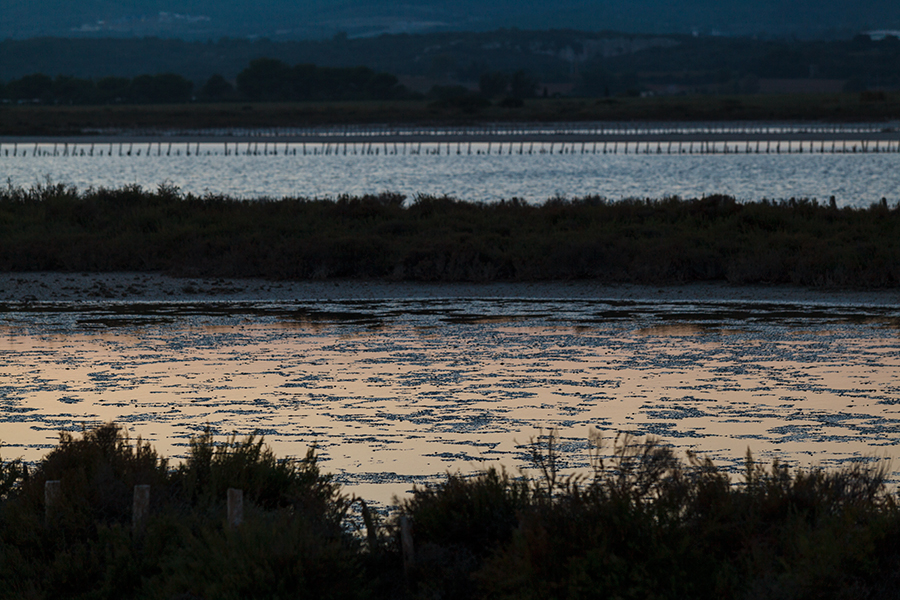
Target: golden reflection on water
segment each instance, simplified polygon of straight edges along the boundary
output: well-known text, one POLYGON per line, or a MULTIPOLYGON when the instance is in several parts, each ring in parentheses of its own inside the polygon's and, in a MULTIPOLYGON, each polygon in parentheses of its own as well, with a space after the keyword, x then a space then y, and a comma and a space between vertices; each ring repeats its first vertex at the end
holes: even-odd
POLYGON ((598 427, 609 441, 621 430, 658 436, 679 448, 708 453, 719 463, 738 467, 748 447, 761 458, 830 466, 855 457, 890 456, 899 436, 900 342, 890 331, 854 335, 817 328, 786 330, 720 328, 679 323, 640 327, 626 322, 595 327, 521 326, 503 319, 479 319, 456 325, 352 327, 291 322, 156 326, 49 335, 7 326, 0 339, 2 456, 37 460, 55 443, 59 429, 119 421, 135 436, 151 441, 164 456, 184 456, 187 440, 208 424, 218 434, 262 432, 279 456, 304 454, 307 445, 318 444, 325 470, 334 472, 358 495, 381 502, 411 489, 411 481, 453 470, 471 471, 496 462, 514 469, 526 465, 522 446, 541 429, 559 428, 569 466, 584 467, 588 429, 598 427))

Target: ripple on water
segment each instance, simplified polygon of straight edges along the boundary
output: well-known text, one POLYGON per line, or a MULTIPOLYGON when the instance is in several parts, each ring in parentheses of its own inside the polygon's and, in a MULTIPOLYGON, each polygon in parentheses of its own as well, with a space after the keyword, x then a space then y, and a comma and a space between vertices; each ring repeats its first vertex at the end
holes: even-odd
POLYGON ((379 502, 450 470, 470 471, 498 461, 513 469, 529 465, 522 443, 542 429, 558 428, 562 437, 558 447, 568 468, 587 468, 587 430, 596 426, 611 440, 620 429, 658 437, 677 448, 690 449, 739 471, 748 444, 758 456, 802 464, 840 464, 880 453, 900 442, 900 388, 894 375, 900 365, 900 340, 874 307, 854 316, 846 308, 788 309, 783 305, 691 304, 690 311, 676 304, 602 302, 606 316, 598 321, 597 301, 442 300, 427 305, 417 301, 329 302, 327 307, 240 304, 209 307, 194 302, 181 314, 176 305, 135 306, 132 320, 127 303, 116 305, 116 320, 78 319, 79 312, 110 310, 102 304, 36 312, 12 311, 5 316, 12 325, 5 337, 17 351, 0 353, 0 366, 8 382, 0 388, 0 439, 32 461, 53 445, 60 430, 72 431, 116 419, 170 456, 183 456, 187 440, 208 425, 216 435, 263 433, 279 455, 302 456, 307 445, 317 444, 324 467, 346 486, 363 486, 379 502), (166 314, 166 321, 144 318, 148 314, 166 314))

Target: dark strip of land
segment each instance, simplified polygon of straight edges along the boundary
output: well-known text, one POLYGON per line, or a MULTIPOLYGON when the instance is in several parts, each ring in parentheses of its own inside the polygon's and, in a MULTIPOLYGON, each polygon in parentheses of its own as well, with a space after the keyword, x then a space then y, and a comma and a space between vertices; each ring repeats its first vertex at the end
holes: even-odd
POLYGON ((792 284, 818 287, 895 288, 900 284, 900 207, 881 202, 865 209, 844 208, 805 199, 744 203, 727 196, 681 199, 607 201, 599 197, 549 200, 536 206, 514 198, 491 204, 468 203, 449 197, 419 196, 410 201, 397 194, 317 200, 302 198, 239 200, 217 195, 194 196, 163 186, 153 192, 136 187, 80 191, 61 185, 46 185, 27 190, 11 187, 0 191, 0 270, 7 272, 42 271, 81 272, 144 271, 190 276, 253 277, 281 280, 376 279, 398 281, 519 281, 588 280, 610 283, 675 283, 719 281, 735 284, 792 284))
POLYGON ((102 130, 190 130, 240 127, 248 128, 303 127, 358 124, 415 124, 425 126, 439 126, 490 123, 626 122, 631 121, 681 122, 714 121, 889 122, 900 119, 900 93, 884 93, 873 98, 864 94, 802 94, 784 95, 624 97, 593 99, 566 98, 525 100, 521 107, 508 108, 495 104, 483 108, 448 105, 426 101, 255 103, 189 104, 122 106, 37 106, 13 105, 0 106, 0 136, 79 136, 102 130))
POLYGON ((266 143, 275 144, 462 144, 471 143, 520 144, 573 144, 672 143, 676 144, 717 143, 741 144, 791 142, 873 142, 900 142, 900 129, 886 128, 869 130, 841 129, 793 131, 765 131, 753 128, 725 132, 670 129, 657 131, 625 130, 554 132, 525 129, 517 131, 467 130, 419 130, 404 132, 376 130, 351 133, 327 131, 304 133, 280 133, 275 130, 250 133, 233 132, 218 134, 205 132, 197 134, 112 133, 78 136, 0 136, 0 145, 19 144, 140 144, 193 144, 197 143, 238 144, 266 143))

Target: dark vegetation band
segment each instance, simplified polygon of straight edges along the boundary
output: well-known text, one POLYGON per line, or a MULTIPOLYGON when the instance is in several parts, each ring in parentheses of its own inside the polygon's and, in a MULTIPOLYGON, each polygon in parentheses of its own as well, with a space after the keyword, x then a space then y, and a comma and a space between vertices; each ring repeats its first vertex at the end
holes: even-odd
POLYGON ((466 202, 450 197, 421 195, 411 199, 392 193, 319 199, 301 197, 245 199, 183 193, 169 184, 148 191, 135 184, 116 189, 78 189, 61 184, 45 184, 26 189, 9 185, 0 191, 0 268, 4 271, 157 271, 186 276, 251 277, 290 280, 365 278, 408 281, 514 281, 587 279, 605 282, 666 283, 725 281, 736 284, 792 284, 813 286, 896 287, 900 282, 900 208, 883 200, 866 208, 838 208, 835 203, 804 199, 746 202, 719 195, 693 199, 668 198, 609 201, 601 197, 553 198, 536 205, 514 198, 493 203, 466 202))
POLYGON ((580 477, 560 474, 559 439, 554 435, 540 435, 530 443, 531 470, 517 477, 495 468, 468 477, 450 473, 439 485, 415 488, 410 497, 396 501, 390 514, 371 510, 363 500, 346 494, 318 466, 313 448, 301 459, 278 459, 258 436, 215 443, 208 430, 191 439, 185 461, 173 467, 145 442, 129 440, 122 428, 112 423, 77 435, 61 433, 59 444, 30 470, 17 460, 0 463, 0 598, 232 599, 363 598, 417 599, 422 598, 620 598, 624 599, 893 598, 900 582, 900 520, 896 492, 885 487, 885 469, 862 462, 834 471, 792 469, 777 462, 765 468, 747 454, 744 473, 737 481, 708 460, 689 454, 684 461, 657 441, 620 436, 607 448, 596 434, 590 437, 590 469, 580 477), (243 520, 225 520, 227 490, 242 490, 243 520), (132 489, 144 487, 146 501, 138 523, 132 489))
MULTIPOLYGON (((810 40, 753 37, 627 34, 597 31, 507 29, 476 32, 440 32, 283 41, 224 38, 214 42, 153 38, 74 38, 0 39, 0 81, 10 83, 38 73, 65 79, 133 78, 143 74, 176 73, 200 87, 218 73, 218 82, 209 92, 223 91, 221 82, 235 83, 237 75, 254 60, 264 56, 287 65, 315 65, 341 68, 361 66, 395 75, 424 93, 434 85, 487 89, 485 85, 515 94, 515 88, 536 92, 539 96, 620 97, 639 95, 712 95, 838 92, 886 92, 900 87, 900 42, 893 34, 877 40, 862 34, 850 39, 810 40), (520 71, 519 85, 511 79, 520 71)), ((41 97, 15 83, 11 96, 26 102, 41 97)))
POLYGON ((251 61, 249 65, 237 74, 236 86, 217 73, 213 75, 197 90, 192 81, 176 73, 144 74, 132 78, 112 76, 87 78, 59 75, 54 78, 42 73, 29 74, 0 86, 0 101, 22 104, 104 105, 113 104, 158 104, 187 103, 193 100, 210 101, 324 101, 398 100, 421 97, 401 86, 394 75, 376 72, 366 67, 320 67, 310 64, 288 65, 279 60, 262 58, 251 61))

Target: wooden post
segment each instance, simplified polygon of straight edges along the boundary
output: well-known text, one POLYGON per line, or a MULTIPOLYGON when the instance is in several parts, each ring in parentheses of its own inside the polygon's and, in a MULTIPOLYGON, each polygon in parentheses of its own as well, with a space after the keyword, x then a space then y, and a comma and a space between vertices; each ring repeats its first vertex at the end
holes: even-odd
POLYGON ((232 488, 227 489, 227 519, 229 527, 236 528, 243 522, 243 490, 232 488))
POLYGON ((45 519, 47 523, 51 522, 58 510, 58 506, 61 499, 61 480, 47 480, 45 483, 45 519))
POLYGON ((412 528, 408 518, 404 515, 400 517, 400 527, 401 543, 403 563, 404 573, 407 575, 414 565, 415 561, 414 542, 413 544, 412 528))
POLYGON ((134 485, 133 502, 132 525, 133 532, 137 533, 141 532, 144 528, 149 511, 150 499, 150 485, 134 485))

